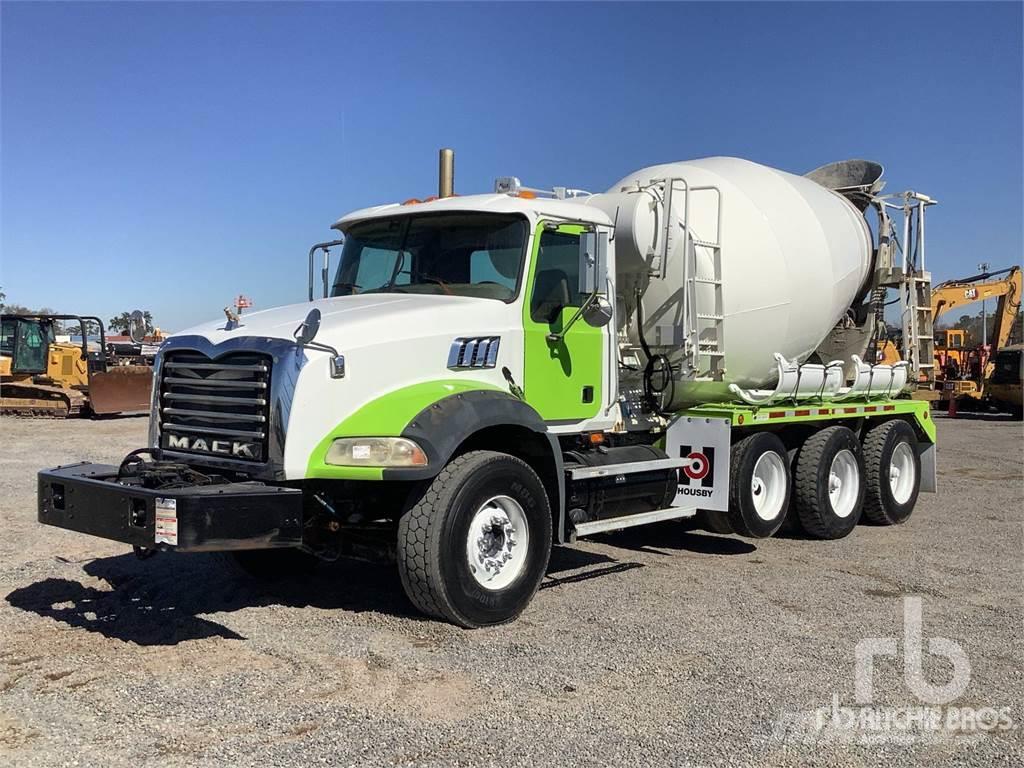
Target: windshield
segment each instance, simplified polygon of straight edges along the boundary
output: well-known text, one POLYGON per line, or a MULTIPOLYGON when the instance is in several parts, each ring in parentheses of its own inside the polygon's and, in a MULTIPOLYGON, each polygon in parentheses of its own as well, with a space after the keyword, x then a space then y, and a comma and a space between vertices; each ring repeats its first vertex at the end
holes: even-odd
POLYGON ((376 219, 356 224, 348 229, 342 254, 331 292, 332 296, 385 292, 468 296, 509 301, 515 298, 520 277, 527 231, 526 220, 521 216, 475 213, 455 213, 376 219))

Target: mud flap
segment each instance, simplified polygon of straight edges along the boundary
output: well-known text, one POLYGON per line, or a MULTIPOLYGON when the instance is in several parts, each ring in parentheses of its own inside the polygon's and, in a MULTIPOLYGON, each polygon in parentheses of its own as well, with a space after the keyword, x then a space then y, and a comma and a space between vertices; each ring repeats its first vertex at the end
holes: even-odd
POLYGON ((92 412, 99 414, 107 414, 146 411, 150 409, 153 380, 152 368, 144 365, 111 366, 106 372, 96 372, 89 376, 89 399, 92 412))
POLYGON ((690 465, 679 471, 679 483, 672 507, 695 506, 705 510, 727 511, 729 503, 730 461, 730 419, 679 417, 670 423, 666 435, 666 452, 669 457, 690 458, 690 465))

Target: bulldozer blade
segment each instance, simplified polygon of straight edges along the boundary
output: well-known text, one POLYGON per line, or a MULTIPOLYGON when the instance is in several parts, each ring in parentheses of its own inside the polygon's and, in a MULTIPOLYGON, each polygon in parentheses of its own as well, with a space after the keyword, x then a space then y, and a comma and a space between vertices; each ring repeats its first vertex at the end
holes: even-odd
POLYGON ((153 378, 151 367, 142 365, 111 366, 106 372, 96 372, 89 377, 89 398, 91 410, 97 414, 106 414, 148 411, 150 407, 153 378))

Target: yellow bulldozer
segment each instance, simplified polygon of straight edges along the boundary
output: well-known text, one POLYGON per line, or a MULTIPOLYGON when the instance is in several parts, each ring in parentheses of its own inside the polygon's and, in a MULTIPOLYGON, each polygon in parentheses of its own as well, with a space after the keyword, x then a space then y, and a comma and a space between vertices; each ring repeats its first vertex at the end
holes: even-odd
MULTIPOLYGON (((152 368, 147 365, 128 364, 107 347, 105 329, 99 317, 47 314, 9 315, 0 315, 0 414, 64 418, 69 416, 126 413, 149 410, 152 385, 152 368), (89 327, 98 331, 98 345, 89 345, 89 327), (77 329, 80 343, 65 333, 77 329)), ((138 318, 133 317, 132 339, 141 338, 137 325, 141 320, 141 312, 138 318)))

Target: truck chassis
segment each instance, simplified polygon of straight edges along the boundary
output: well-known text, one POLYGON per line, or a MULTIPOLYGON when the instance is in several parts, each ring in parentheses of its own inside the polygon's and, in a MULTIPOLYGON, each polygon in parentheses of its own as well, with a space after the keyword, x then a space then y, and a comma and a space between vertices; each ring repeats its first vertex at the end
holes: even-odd
MULTIPOLYGON (((903 523, 910 515, 919 491, 935 491, 935 434, 927 404, 910 398, 760 407, 741 404, 709 404, 681 411, 655 445, 615 443, 615 436, 563 436, 557 476, 516 447, 458 450, 437 478, 411 483, 353 483, 343 490, 312 482, 268 484, 180 463, 130 454, 119 467, 84 463, 39 472, 38 516, 39 522, 132 545, 138 553, 297 549, 324 559, 350 555, 397 559, 405 590, 420 609, 470 628, 510 620, 523 609, 540 583, 552 544, 568 544, 584 536, 666 520, 700 516, 711 530, 760 538, 773 535, 788 517, 813 538, 837 538, 849 534, 862 517, 883 524, 903 523), (494 492, 458 526, 460 498, 473 483, 508 491, 494 492), (373 487, 377 515, 368 512, 357 496, 373 487), (525 571, 531 578, 509 579, 525 571)), ((262 576, 275 567, 273 558, 261 558, 262 576)))

